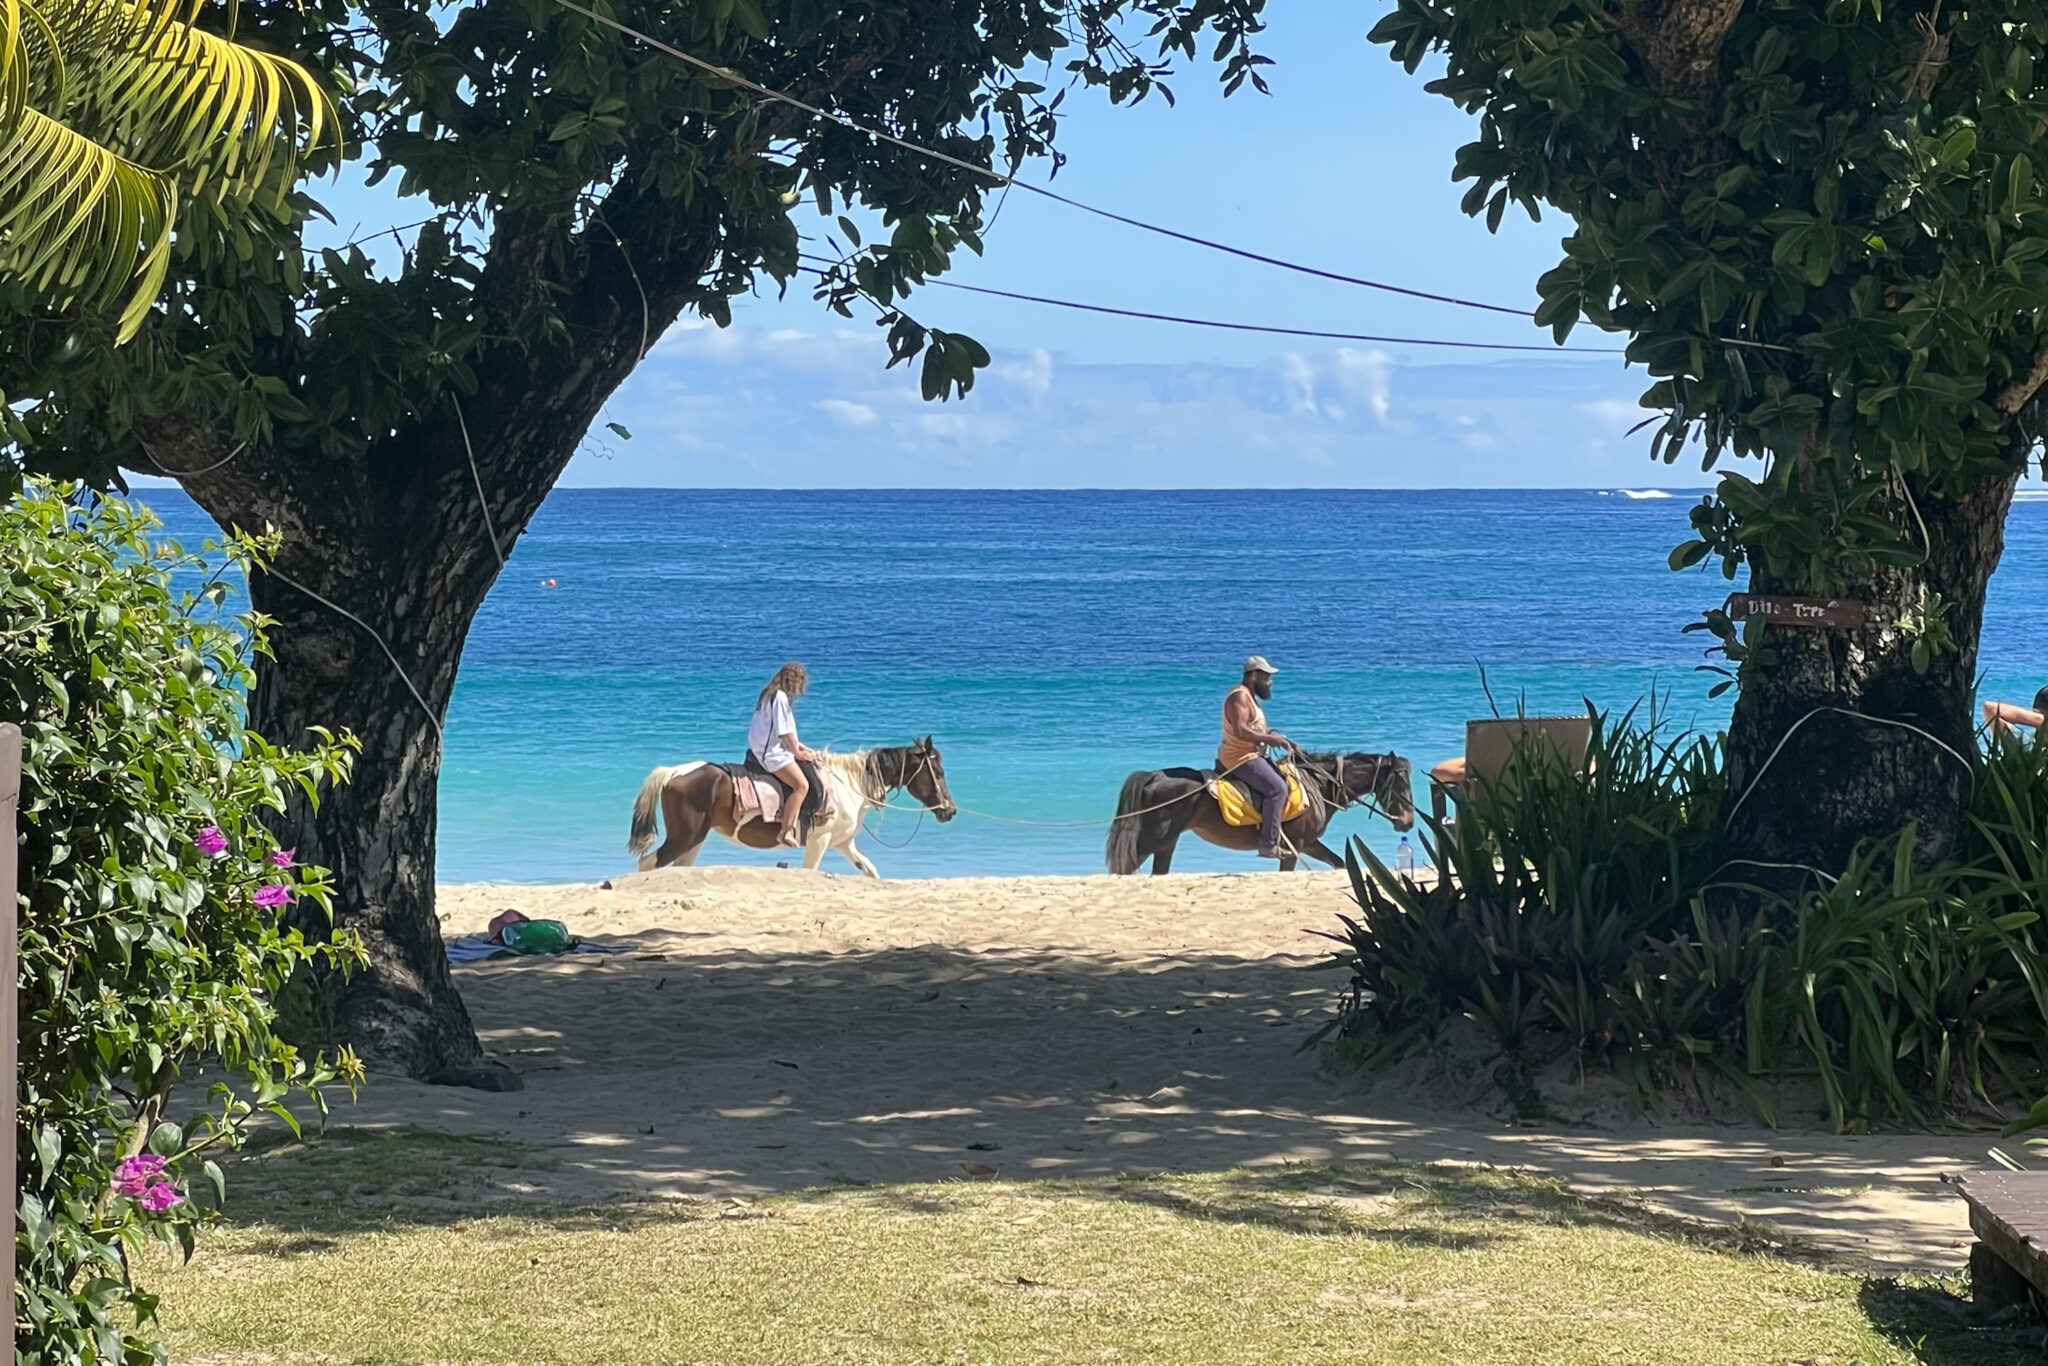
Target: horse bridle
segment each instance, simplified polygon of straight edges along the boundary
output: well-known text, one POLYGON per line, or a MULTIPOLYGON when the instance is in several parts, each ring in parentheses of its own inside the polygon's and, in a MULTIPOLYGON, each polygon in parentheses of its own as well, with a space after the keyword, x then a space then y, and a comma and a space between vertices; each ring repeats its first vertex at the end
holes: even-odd
MULTIPOLYGON (((888 791, 908 790, 915 777, 924 772, 931 771, 936 776, 935 762, 937 755, 930 749, 912 747, 918 761, 915 767, 907 763, 901 771, 901 780, 892 784, 885 777, 881 779, 884 789, 882 801, 886 802, 888 791)), ((944 795, 944 805, 958 809, 956 805, 947 791, 944 795)), ((920 810, 929 809, 920 803, 920 810)))
MULTIPOLYGON (((1380 801, 1377 789, 1361 793, 1358 797, 1337 808, 1341 810, 1360 805, 1392 824, 1393 820, 1380 801)), ((1344 779, 1346 756, 1340 752, 1334 756, 1335 762, 1334 784, 1336 792, 1341 795, 1345 792, 1344 779)), ((1375 760, 1390 767, 1399 764, 1398 753, 1390 751, 1384 754, 1374 756, 1375 760)), ((1297 754, 1296 762, 1320 774, 1328 774, 1329 770, 1297 754)))

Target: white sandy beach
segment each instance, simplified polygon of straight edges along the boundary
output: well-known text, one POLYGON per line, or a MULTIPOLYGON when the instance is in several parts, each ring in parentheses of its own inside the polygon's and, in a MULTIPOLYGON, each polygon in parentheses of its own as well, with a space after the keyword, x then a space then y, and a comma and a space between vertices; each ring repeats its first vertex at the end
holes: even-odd
POLYGON ((576 934, 629 952, 490 962, 456 971, 486 1048, 526 1076, 523 1093, 485 1094, 377 1077, 336 1124, 401 1123, 502 1138, 542 1150, 552 1161, 511 1173, 500 1193, 559 1199, 738 1197, 828 1183, 1036 1177, 1388 1157, 1488 1163, 1547 1172, 1585 1190, 1631 1190, 1672 1211, 1716 1220, 1760 1219, 1850 1259, 1885 1266, 1958 1266, 1969 1242, 1962 1206, 1940 1182, 1944 1173, 1986 1165, 1987 1134, 1837 1137, 1813 1125, 1774 1133, 1737 1114, 1726 1124, 1510 1127, 1469 1094, 1398 1094, 1327 1076, 1298 1044, 1328 1016, 1343 978, 1309 968, 1327 943, 1309 936, 1351 905, 1342 874, 974 879, 877 883, 798 871, 705 867, 622 876, 614 886, 449 886, 440 891, 444 934, 476 932, 501 908, 565 921, 576 934))

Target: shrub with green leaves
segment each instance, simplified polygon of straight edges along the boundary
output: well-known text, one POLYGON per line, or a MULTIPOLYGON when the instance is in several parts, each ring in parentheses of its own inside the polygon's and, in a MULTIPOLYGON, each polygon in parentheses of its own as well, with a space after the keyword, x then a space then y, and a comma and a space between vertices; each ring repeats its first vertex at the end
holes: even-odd
POLYGON ((1502 1051, 1502 1082, 1524 1102, 1533 1073, 1562 1056, 1629 1075, 1647 1104, 1710 1073, 1746 1092, 1770 1118, 1763 1082, 1801 1076, 1816 1080, 1837 1128, 1968 1113, 2001 1115, 2025 1105, 2048 1077, 2048 940, 2040 915, 2048 900, 2048 740, 1995 739, 1975 767, 1970 828, 1957 860, 1916 869, 1912 828, 1861 849, 1844 869, 1791 898, 1742 882, 1743 865, 1717 862, 1716 841, 1727 798, 1717 745, 1701 737, 1658 740, 1656 730, 1595 716, 1586 770, 1575 773, 1547 750, 1520 751, 1486 801, 1424 837, 1443 875, 1429 887, 1396 876, 1356 841, 1348 858, 1359 914, 1345 918, 1334 963, 1353 975, 1342 1013, 1323 1034, 1360 1065, 1416 1050, 1461 1016, 1502 1051))
POLYGON ((44 484, 0 507, 0 719, 19 723, 25 736, 19 833, 21 886, 16 1348, 21 1363, 142 1362, 163 1357, 149 1330, 155 1301, 133 1281, 130 1255, 142 1238, 164 1237, 191 1251, 195 1228, 221 1205, 221 1176, 208 1151, 235 1144, 258 1111, 292 1122, 283 1102, 293 1091, 356 1072, 353 1058, 307 1059, 274 1035, 272 998, 299 966, 317 957, 346 965, 354 951, 348 939, 312 946, 280 919, 292 903, 326 909, 327 890, 321 870, 297 866, 261 823, 296 790, 311 798, 348 773, 350 744, 323 735, 306 751, 283 751, 243 728, 251 656, 264 648, 259 620, 223 618, 223 571, 261 549, 245 540, 204 561, 152 536, 157 523, 144 511, 113 499, 82 506, 44 484), (202 1066, 214 1080, 204 1097, 173 1090, 202 1066))

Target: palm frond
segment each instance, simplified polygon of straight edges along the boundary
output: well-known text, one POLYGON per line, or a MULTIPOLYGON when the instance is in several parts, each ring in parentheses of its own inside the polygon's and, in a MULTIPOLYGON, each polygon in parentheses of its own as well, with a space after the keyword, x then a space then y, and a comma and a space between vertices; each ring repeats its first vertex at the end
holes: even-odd
POLYGON ((177 193, 169 179, 126 160, 30 108, 0 147, 0 274, 24 280, 35 293, 54 300, 109 302, 133 288, 118 327, 123 341, 137 329, 160 288, 169 258, 171 227, 176 215, 177 193))
POLYGON ((0 276, 14 277, 54 306, 105 306, 127 296, 118 331, 123 341, 138 329, 162 285, 181 196, 216 209, 249 205, 267 188, 279 208, 304 158, 338 135, 339 120, 330 98, 303 66, 194 27, 202 0, 0 0, 0 276))
POLYGON ((305 69, 283 57, 261 52, 193 26, 198 0, 61 0, 68 17, 57 26, 61 47, 76 55, 80 39, 90 44, 94 57, 87 63, 74 58, 77 111, 64 121, 137 163, 175 176, 186 194, 246 200, 269 181, 274 158, 284 157, 287 182, 297 158, 319 146, 339 126, 331 100, 305 69))

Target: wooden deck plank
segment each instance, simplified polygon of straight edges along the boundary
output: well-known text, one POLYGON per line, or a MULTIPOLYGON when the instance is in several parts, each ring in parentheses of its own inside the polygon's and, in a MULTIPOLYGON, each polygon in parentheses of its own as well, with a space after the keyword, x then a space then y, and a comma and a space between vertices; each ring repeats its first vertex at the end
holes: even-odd
POLYGON ((1971 1227, 1982 1244, 2035 1289, 2044 1299, 2048 1299, 2048 1171, 2000 1171, 1970 1172, 1958 1178, 1955 1183, 1969 1208, 1971 1227))

